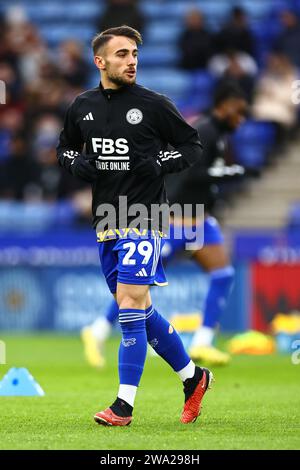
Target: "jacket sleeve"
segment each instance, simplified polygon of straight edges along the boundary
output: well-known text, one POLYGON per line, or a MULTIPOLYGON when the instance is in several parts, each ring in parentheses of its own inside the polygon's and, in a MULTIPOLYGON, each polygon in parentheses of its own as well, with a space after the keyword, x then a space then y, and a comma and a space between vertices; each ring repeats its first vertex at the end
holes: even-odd
POLYGON ((72 174, 71 170, 71 166, 75 158, 81 155, 84 144, 79 126, 77 125, 75 117, 75 112, 76 101, 74 101, 67 110, 64 122, 64 126, 60 134, 59 138, 59 142, 57 148, 57 157, 60 165, 64 167, 72 174))
POLYGON ((210 126, 207 122, 201 123, 195 126, 198 133, 199 137, 203 143, 203 154, 201 162, 197 163, 187 175, 188 181, 193 182, 211 184, 234 180, 244 175, 245 171, 244 167, 236 164, 228 166, 225 162, 223 152, 218 150, 216 142, 218 137, 212 130, 210 126))
POLYGON ((159 132, 166 148, 168 143, 175 149, 171 151, 165 150, 160 151, 157 157, 157 162, 161 165, 163 173, 175 173, 186 169, 201 161, 202 155, 202 146, 197 131, 186 122, 174 105, 168 98, 163 97, 158 108, 158 118, 157 120, 159 132))

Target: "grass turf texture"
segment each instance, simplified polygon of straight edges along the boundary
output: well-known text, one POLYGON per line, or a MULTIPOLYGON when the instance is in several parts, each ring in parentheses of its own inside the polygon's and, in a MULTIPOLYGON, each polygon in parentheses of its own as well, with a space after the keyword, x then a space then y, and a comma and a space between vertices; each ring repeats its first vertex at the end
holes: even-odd
POLYGON ((117 362, 118 338, 111 339, 106 348, 108 364, 101 372, 93 370, 84 362, 80 340, 76 337, 42 334, 38 336, 8 336, 0 338, 6 342, 7 364, 0 366, 0 379, 11 366, 27 367, 46 392, 46 397, 0 397, 0 449, 155 449, 300 449, 300 397, 299 388, 300 366, 292 365, 290 356, 234 357, 230 366, 222 368, 212 368, 216 378, 213 388, 205 397, 202 414, 195 424, 183 425, 178 421, 183 403, 182 386, 178 378, 160 358, 148 357, 140 388, 137 396, 133 423, 129 427, 119 428, 102 427, 95 424, 92 418, 94 413, 111 404, 118 388, 117 362))

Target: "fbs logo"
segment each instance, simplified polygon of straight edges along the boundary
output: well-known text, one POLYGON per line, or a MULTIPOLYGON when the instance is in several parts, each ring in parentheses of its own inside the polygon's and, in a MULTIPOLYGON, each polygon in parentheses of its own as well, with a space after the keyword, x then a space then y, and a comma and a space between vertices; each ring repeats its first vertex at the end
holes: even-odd
POLYGON ((114 141, 114 139, 106 138, 92 138, 92 142, 93 152, 96 153, 101 152, 102 155, 111 155, 115 154, 120 155, 124 155, 128 154, 129 150, 128 141, 124 138, 119 138, 114 141))

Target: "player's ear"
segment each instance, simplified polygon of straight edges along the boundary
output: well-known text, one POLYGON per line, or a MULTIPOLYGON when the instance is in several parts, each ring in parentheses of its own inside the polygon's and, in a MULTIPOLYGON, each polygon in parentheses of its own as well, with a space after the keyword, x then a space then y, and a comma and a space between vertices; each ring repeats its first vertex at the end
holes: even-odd
POLYGON ((97 56, 99 55, 95 56, 94 57, 94 62, 97 68, 101 70, 105 70, 106 69, 105 60, 103 56, 97 56))

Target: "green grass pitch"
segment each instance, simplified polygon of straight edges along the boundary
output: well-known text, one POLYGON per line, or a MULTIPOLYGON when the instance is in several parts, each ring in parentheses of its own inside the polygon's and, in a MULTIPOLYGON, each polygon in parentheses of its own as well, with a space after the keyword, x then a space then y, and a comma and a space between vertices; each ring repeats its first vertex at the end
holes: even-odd
POLYGON ((145 450, 186 449, 300 449, 300 365, 293 365, 289 356, 234 357, 230 366, 222 368, 212 368, 216 379, 212 390, 205 396, 202 414, 195 424, 182 425, 179 421, 183 400, 182 386, 176 374, 158 357, 148 357, 137 397, 133 422, 130 427, 118 428, 101 427, 95 424, 92 418, 94 413, 111 404, 118 387, 117 364, 118 338, 111 339, 107 346, 107 366, 100 372, 92 369, 84 362, 79 337, 41 334, 28 336, 9 336, 1 337, 6 343, 7 365, 0 365, 0 378, 11 366, 27 367, 46 392, 45 397, 24 398, 20 397, 0 397, 0 449, 141 449, 145 450))

